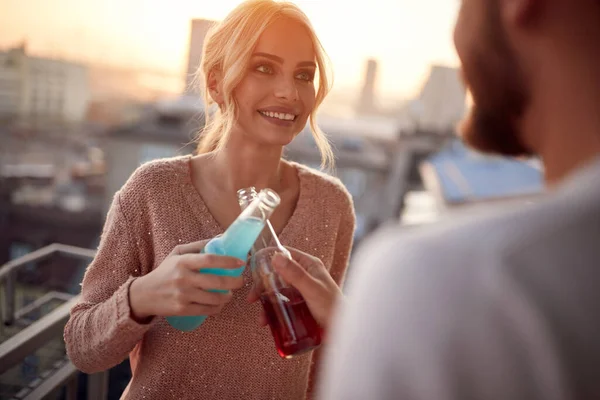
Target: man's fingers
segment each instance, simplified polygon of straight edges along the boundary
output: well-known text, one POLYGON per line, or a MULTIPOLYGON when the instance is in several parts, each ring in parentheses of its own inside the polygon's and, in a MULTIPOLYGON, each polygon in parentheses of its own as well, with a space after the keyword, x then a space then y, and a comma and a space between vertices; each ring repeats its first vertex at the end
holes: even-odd
POLYGON ((263 309, 261 309, 259 319, 259 323, 261 326, 265 326, 268 324, 267 320, 266 315, 263 309))
POLYGON ((250 303, 253 303, 259 300, 260 296, 260 290, 254 283, 247 297, 247 301, 250 303))
POLYGON ((309 254, 296 249, 291 247, 286 247, 291 254, 293 259, 299 263, 303 268, 307 269, 313 265, 320 262, 320 260, 309 254))
POLYGON ((273 256, 272 264, 279 275, 289 284, 296 288, 301 293, 303 297, 310 297, 315 294, 321 287, 320 283, 309 274, 297 261, 288 259, 280 253, 278 253, 273 256))

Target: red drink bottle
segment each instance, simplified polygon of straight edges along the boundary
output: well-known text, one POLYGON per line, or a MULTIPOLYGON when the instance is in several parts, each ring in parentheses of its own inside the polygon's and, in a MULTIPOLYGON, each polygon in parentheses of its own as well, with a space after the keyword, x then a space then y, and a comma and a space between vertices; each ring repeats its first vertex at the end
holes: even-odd
MULTIPOLYGON (((299 292, 285 283, 274 270, 271 263, 272 258, 275 253, 280 252, 291 259, 289 251, 281 245, 268 219, 264 229, 252 248, 250 263, 254 281, 261 293, 260 299, 264 309, 279 355, 284 358, 289 358, 316 348, 321 344, 321 329, 312 315, 305 301, 299 292)), ((257 195, 254 187, 238 190, 238 199, 243 210, 253 199, 257 195)))

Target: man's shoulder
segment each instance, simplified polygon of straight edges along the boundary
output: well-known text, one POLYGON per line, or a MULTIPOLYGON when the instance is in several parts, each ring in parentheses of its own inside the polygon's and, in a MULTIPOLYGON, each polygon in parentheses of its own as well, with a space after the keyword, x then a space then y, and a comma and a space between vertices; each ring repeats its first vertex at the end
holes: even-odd
POLYGON ((438 222, 434 225, 412 228, 408 229, 397 225, 393 226, 389 225, 379 230, 364 241, 357 253, 357 264, 361 258, 370 259, 377 257, 378 262, 369 264, 376 264, 392 273, 403 273, 402 271, 412 265, 421 270, 438 266, 443 264, 445 269, 452 268, 467 268, 466 261, 475 259, 483 254, 490 255, 509 245, 510 231, 523 224, 523 212, 512 212, 493 215, 485 212, 476 216, 465 216, 438 222))
MULTIPOLYGON (((368 239, 356 253, 348 279, 348 292, 364 300, 372 291, 377 291, 379 298, 390 303, 385 312, 390 320, 411 320, 410 310, 399 303, 409 299, 419 305, 419 311, 437 316, 449 325, 468 319, 474 322, 488 318, 488 313, 480 310, 504 310, 513 308, 512 299, 521 299, 534 308, 537 300, 544 301, 545 307, 540 313, 555 313, 556 300, 565 296, 565 278, 572 298, 586 297, 575 289, 588 285, 580 277, 597 277, 596 268, 600 255, 597 239, 600 235, 600 198, 582 193, 563 191, 526 208, 452 221, 412 233, 397 227, 383 229, 368 239), (481 305, 474 313, 471 304, 481 305), (445 321, 445 315, 452 315, 451 319, 445 321)), ((380 299, 373 307, 386 307, 380 299)))
POLYGON ((369 259, 378 254, 379 265, 391 273, 402 273, 402 268, 397 268, 397 264, 407 264, 401 261, 412 258, 420 269, 433 265, 443 264, 444 268, 467 269, 496 268, 538 248, 544 248, 548 243, 555 246, 546 248, 547 252, 559 251, 561 246, 568 244, 567 235, 573 239, 596 234, 600 228, 600 196, 590 196, 580 193, 564 192, 550 195, 535 204, 504 211, 490 210, 446 221, 430 227, 416 228, 410 231, 398 226, 384 228, 365 241, 359 252, 358 259, 362 253, 369 259))
POLYGON ((374 372, 381 365, 396 378, 393 388, 396 397, 409 388, 411 393, 421 392, 423 398, 537 398, 560 398, 568 384, 562 375, 565 355, 574 367, 583 369, 597 361, 593 338, 597 336, 597 322, 600 308, 594 283, 599 279, 597 265, 600 255, 600 247, 596 243, 600 232, 600 175, 592 174, 578 179, 535 204, 521 209, 475 215, 408 232, 400 227, 384 228, 364 242, 354 258, 348 281, 348 305, 344 307, 338 330, 354 334, 337 353, 344 354, 355 349, 361 332, 372 344, 355 367, 345 367, 349 359, 344 359, 336 365, 341 377, 354 379, 362 385, 351 388, 356 391, 372 382, 375 390, 383 385, 374 372), (411 379, 411 370, 419 371, 419 379, 411 379), (527 376, 526 380, 514 380, 515 376, 527 376))

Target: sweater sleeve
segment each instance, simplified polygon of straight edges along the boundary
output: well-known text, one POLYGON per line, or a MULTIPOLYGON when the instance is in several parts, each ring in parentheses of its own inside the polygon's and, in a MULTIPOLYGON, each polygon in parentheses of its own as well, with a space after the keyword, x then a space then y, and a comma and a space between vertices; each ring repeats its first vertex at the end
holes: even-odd
MULTIPOLYGON (((334 252, 333 261, 330 270, 330 274, 337 284, 342 287, 349 262, 352 249, 356 222, 355 213, 351 198, 348 195, 346 204, 344 204, 344 211, 340 219, 334 252)), ((322 354, 322 347, 313 352, 311 366, 309 376, 309 383, 307 397, 308 400, 315 398, 317 385, 317 380, 320 375, 320 369, 322 354)))
POLYGON ((93 373, 109 369, 124 360, 140 341, 152 323, 140 324, 132 319, 129 301, 129 287, 135 278, 141 275, 142 265, 139 248, 139 241, 131 231, 132 227, 123 211, 120 194, 117 193, 109 210, 96 256, 87 269, 82 282, 82 290, 78 301, 71 311, 70 319, 65 327, 64 336, 68 356, 77 368, 86 373, 93 373))

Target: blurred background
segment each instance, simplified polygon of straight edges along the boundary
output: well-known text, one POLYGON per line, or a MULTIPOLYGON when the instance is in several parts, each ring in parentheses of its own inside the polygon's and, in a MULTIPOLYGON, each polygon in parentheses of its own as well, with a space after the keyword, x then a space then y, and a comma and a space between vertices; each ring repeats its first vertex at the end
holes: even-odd
MULTIPOLYGON (((224 17, 240 1, 182 0, 0 0, 0 279, 2 323, 0 327, 0 399, 118 399, 129 379, 128 361, 106 373, 89 375, 78 373, 65 357, 62 331, 85 269, 97 248, 106 212, 115 193, 139 164, 158 158, 191 153, 194 149, 193 140, 203 127, 203 102, 189 84, 201 58, 203 38, 212 23, 224 17)), ((353 196, 357 215, 356 246, 368 234, 383 224, 399 224, 409 230, 484 207, 520 206, 533 203, 543 190, 539 160, 518 160, 486 156, 465 148, 457 137, 455 126, 468 110, 469 98, 461 81, 451 33, 460 2, 432 0, 372 0, 351 5, 341 0, 296 0, 297 4, 309 15, 334 65, 335 85, 320 114, 319 123, 334 145, 338 165, 331 173, 339 177, 353 196)), ((286 158, 318 168, 321 158, 307 128, 286 150, 286 158)))

